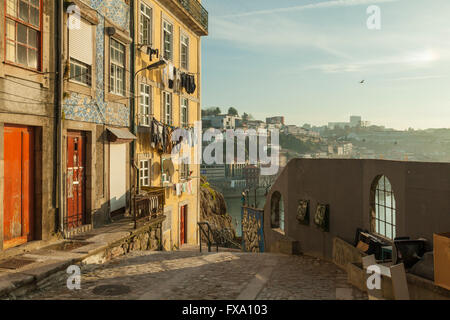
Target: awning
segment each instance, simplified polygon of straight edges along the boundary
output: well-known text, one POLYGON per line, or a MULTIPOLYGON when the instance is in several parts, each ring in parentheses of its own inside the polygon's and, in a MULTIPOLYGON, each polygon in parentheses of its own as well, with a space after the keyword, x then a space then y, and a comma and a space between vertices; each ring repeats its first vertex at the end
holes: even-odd
POLYGON ((108 140, 114 143, 128 143, 134 140, 137 140, 137 137, 133 134, 127 129, 123 129, 110 127, 107 127, 108 133, 108 140))

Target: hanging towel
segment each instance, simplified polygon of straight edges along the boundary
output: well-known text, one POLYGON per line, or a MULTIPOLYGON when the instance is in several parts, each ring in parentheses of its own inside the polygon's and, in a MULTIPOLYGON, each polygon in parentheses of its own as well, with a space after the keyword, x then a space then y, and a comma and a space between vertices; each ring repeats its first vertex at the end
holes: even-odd
POLYGON ((169 67, 167 66, 161 70, 161 79, 162 85, 166 88, 168 87, 169 83, 169 67))
POLYGON ((181 196, 181 184, 179 183, 177 184, 176 185, 176 194, 177 196, 181 196))
POLYGON ((169 74, 168 75, 168 79, 173 81, 174 79, 174 68, 175 68, 173 64, 173 63, 170 62, 168 66, 168 70, 169 74))
POLYGON ((175 74, 174 85, 174 89, 176 92, 180 92, 182 90, 181 83, 181 74, 180 70, 175 68, 175 74))

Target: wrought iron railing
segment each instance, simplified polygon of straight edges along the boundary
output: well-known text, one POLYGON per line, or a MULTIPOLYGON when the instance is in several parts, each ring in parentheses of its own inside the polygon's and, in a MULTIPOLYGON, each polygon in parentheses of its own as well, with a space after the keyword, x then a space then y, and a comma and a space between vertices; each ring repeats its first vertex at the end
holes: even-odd
POLYGON ((198 0, 177 0, 189 13, 207 32, 208 30, 208 12, 201 4, 198 0))
POLYGON ((235 240, 235 236, 232 230, 227 228, 219 229, 212 228, 208 222, 198 222, 200 239, 200 252, 202 252, 202 242, 205 241, 208 247, 208 252, 211 252, 211 247, 216 246, 217 253, 219 247, 237 249, 241 250, 241 245, 235 240))
POLYGON ((202 251, 202 238, 205 240, 208 247, 208 252, 211 252, 211 248, 213 245, 216 246, 216 250, 218 253, 219 249, 219 245, 217 241, 215 240, 213 231, 211 227, 208 222, 198 222, 199 230, 200 251, 201 253, 202 251))
POLYGON ((141 188, 142 193, 135 196, 133 200, 134 200, 134 205, 133 216, 134 220, 135 228, 137 227, 138 223, 143 223, 148 222, 164 214, 165 196, 165 188, 146 188, 141 188))

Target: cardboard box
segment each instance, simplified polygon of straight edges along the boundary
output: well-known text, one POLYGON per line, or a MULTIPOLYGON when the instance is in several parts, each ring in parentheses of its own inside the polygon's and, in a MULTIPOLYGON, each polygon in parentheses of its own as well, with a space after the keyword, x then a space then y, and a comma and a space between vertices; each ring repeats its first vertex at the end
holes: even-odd
POLYGON ((434 234, 434 280, 435 284, 444 288, 450 291, 450 232, 439 234, 434 234))

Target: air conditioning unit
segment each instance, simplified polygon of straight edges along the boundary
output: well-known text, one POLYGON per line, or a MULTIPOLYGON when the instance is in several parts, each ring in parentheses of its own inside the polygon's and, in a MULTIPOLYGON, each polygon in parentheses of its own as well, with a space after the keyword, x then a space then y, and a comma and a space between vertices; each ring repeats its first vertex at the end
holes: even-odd
POLYGON ((161 177, 161 179, 163 187, 169 186, 171 184, 170 180, 170 176, 167 174, 162 174, 161 177))

